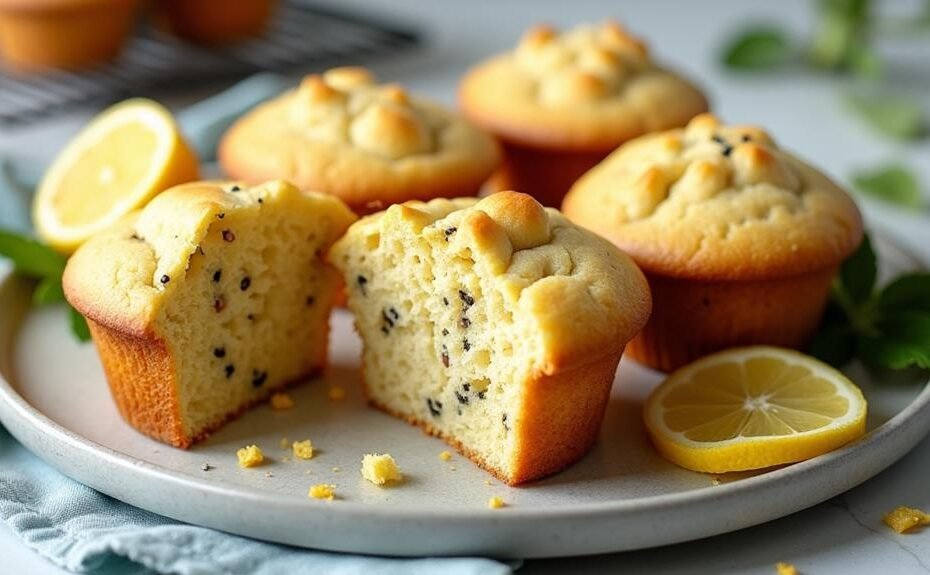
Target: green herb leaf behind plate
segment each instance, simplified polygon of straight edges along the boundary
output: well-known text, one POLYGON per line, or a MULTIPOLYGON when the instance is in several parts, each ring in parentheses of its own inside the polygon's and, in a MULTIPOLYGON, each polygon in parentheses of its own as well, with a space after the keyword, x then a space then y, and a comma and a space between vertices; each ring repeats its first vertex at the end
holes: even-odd
POLYGON ((875 169, 860 171, 854 174, 853 181, 856 188, 864 193, 882 200, 912 209, 920 208, 921 204, 921 195, 917 179, 913 173, 905 167, 897 164, 893 164, 875 169))
POLYGON ((793 59, 795 54, 788 37, 780 29, 768 27, 759 27, 747 31, 730 42, 723 50, 722 61, 727 67, 745 70, 762 70, 771 69, 783 66, 793 59))
POLYGON ((38 278, 55 278, 60 279, 65 267, 66 258, 57 252, 33 239, 0 229, 0 255, 9 258, 17 271, 25 275, 38 278))
POLYGON ((905 98, 886 95, 850 95, 847 99, 852 109, 877 130, 889 136, 904 140, 915 139, 923 134, 924 126, 921 106, 915 102, 905 98))

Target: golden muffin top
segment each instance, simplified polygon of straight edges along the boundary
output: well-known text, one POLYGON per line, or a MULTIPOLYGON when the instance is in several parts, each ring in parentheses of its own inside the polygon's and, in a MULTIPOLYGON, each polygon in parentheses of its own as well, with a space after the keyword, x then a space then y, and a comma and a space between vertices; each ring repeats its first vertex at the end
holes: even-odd
POLYGON ((548 366, 575 364, 582 358, 600 357, 604 351, 616 349, 617 342, 627 342, 643 327, 651 310, 651 297, 645 278, 633 261, 607 241, 575 225, 556 210, 544 207, 527 194, 505 191, 483 198, 438 199, 428 202, 407 202, 361 219, 350 227, 345 236, 334 244, 331 260, 339 267, 342 256, 362 246, 377 245, 381 235, 390 233, 420 237, 439 249, 460 253, 474 261, 476 273, 489 275, 508 303, 514 303, 531 324, 529 333, 539 333, 543 340, 548 366))
POLYGON ((582 25, 562 33, 547 25, 536 25, 526 33, 514 51, 497 56, 473 68, 463 79, 458 95, 465 115, 509 141, 536 147, 602 151, 647 132, 681 126, 694 116, 707 110, 707 104, 701 93, 686 80, 662 68, 653 61, 645 43, 626 32, 617 22, 609 21, 600 25, 582 25))
POLYGON ((321 75, 308 75, 296 89, 260 106, 239 120, 222 139, 219 156, 224 170, 233 177, 251 182, 274 178, 289 179, 301 187, 337 195, 358 211, 371 211, 399 201, 440 196, 473 195, 498 164, 498 149, 492 138, 445 108, 433 103, 413 97, 398 84, 378 84, 370 72, 363 68, 333 68, 321 75))
POLYGON ((233 220, 265 220, 269 226, 294 226, 295 220, 328 245, 341 235, 356 218, 339 200, 323 194, 301 191, 286 181, 273 181, 254 187, 235 182, 203 181, 176 186, 158 195, 141 210, 133 213, 112 228, 93 237, 80 247, 69 260, 63 278, 63 286, 68 301, 80 312, 96 322, 141 336, 150 334, 156 317, 169 294, 184 280, 195 254, 203 256, 201 243, 211 230, 221 235, 231 248, 237 245, 235 231, 229 223, 233 220))
POLYGON ((563 211, 572 221, 602 234, 631 255, 647 271, 662 275, 700 279, 767 279, 805 273, 838 264, 857 248, 863 233, 860 213, 852 199, 824 174, 780 148, 766 131, 754 126, 724 126, 713 115, 705 114, 693 119, 685 128, 647 135, 623 145, 576 182, 563 202, 563 211))

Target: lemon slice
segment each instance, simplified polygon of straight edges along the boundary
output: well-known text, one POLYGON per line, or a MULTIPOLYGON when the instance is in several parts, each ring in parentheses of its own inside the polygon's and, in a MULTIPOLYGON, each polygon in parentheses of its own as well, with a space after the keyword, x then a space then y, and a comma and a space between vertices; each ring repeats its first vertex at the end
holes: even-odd
POLYGON ((754 346, 728 350, 705 357, 675 372, 653 391, 646 403, 644 415, 646 426, 658 450, 665 458, 682 467, 697 471, 716 473, 757 469, 804 460, 833 450, 863 435, 865 431, 867 403, 859 389, 840 372, 813 358, 791 350, 764 346, 754 346))
POLYGON ((102 112, 71 141, 55 160, 40 184, 33 204, 33 218, 39 236, 52 247, 65 253, 71 252, 92 235, 108 227, 133 210, 143 206, 156 194, 174 185, 198 179, 198 163, 195 155, 184 140, 170 112, 158 103, 144 99, 134 99, 122 102, 102 112))

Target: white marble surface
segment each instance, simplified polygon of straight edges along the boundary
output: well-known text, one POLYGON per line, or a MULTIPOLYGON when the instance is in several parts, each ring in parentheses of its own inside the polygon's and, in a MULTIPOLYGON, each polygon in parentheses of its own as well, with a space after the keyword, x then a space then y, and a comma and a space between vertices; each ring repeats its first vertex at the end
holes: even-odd
MULTIPOLYGON (((838 95, 847 87, 842 79, 797 72, 762 77, 728 76, 715 64, 721 44, 740 22, 774 21, 789 27, 800 38, 811 27, 813 3, 800 0, 773 2, 762 0, 731 2, 720 0, 697 2, 542 2, 527 0, 504 2, 438 2, 350 0, 338 4, 378 11, 419 24, 430 32, 428 48, 373 66, 383 78, 396 79, 446 102, 453 103, 456 80, 471 63, 512 44, 523 28, 538 21, 566 24, 615 16, 649 39, 655 54, 690 74, 708 90, 714 109, 730 121, 763 123, 783 144, 806 156, 845 183, 853 170, 895 159, 918 170, 930 204, 930 140, 906 145, 880 137, 850 115, 838 95)), ((881 514, 902 503, 930 510, 930 438, 897 465, 844 496, 779 521, 729 535, 660 549, 596 557, 527 562, 520 573, 773 573, 775 561, 792 561, 805 573, 930 573, 930 530, 902 537, 882 525, 881 514)), ((884 41, 881 50, 893 60, 888 75, 895 84, 921 99, 930 112, 930 34, 884 41)), ((93 111, 87 110, 22 130, 0 131, 0 151, 47 157, 54 153, 93 111)), ((906 213, 865 200, 867 219, 930 261, 930 222, 924 214, 906 213)), ((16 573, 61 573, 27 549, 0 523, 0 554, 4 566, 16 565, 16 573)), ((883 3, 886 10, 903 12, 917 1, 897 0, 883 3)), ((174 100, 181 104, 191 96, 174 100)))

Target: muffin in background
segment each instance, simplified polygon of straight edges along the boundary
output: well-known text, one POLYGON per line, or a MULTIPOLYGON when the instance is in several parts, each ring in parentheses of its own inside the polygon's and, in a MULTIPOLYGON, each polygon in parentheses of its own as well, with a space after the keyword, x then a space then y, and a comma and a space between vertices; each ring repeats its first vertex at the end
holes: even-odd
POLYGON ((627 143, 576 182, 565 199, 562 210, 571 220, 604 236, 630 255, 647 275, 655 302, 652 316, 641 334, 629 344, 628 354, 636 360, 667 372, 709 353, 738 345, 767 344, 798 348, 806 344, 819 323, 833 279, 841 262, 855 250, 863 237, 862 220, 854 201, 823 173, 780 148, 765 131, 757 127, 724 125, 707 113, 692 120, 686 128, 648 135, 627 143))
POLYGON ((550 26, 540 25, 528 30, 514 51, 499 55, 478 65, 465 75, 459 89, 459 103, 466 116, 498 137, 503 144, 504 160, 492 183, 495 189, 531 190, 536 198, 546 205, 557 207, 574 181, 623 142, 649 132, 682 126, 694 116, 707 110, 707 103, 700 91, 685 79, 663 68, 653 61, 644 42, 630 35, 617 22, 609 21, 600 25, 582 25, 561 33, 550 26))
POLYGON ((252 37, 260 36, 266 29, 276 6, 278 0, 156 0, 154 7, 154 19, 158 25, 176 36, 202 44, 212 45, 228 43, 252 37))
POLYGON ((334 68, 321 75, 306 76, 298 88, 258 107, 235 123, 222 139, 218 155, 223 170, 233 178, 250 182, 279 178, 290 180, 302 188, 324 192, 339 197, 358 213, 370 213, 407 200, 426 200, 438 197, 475 196, 498 164, 499 150, 492 137, 439 105, 413 97, 401 86, 394 84, 378 84, 365 68, 334 68))
POLYGON ((6 67, 19 72, 29 72, 53 69, 76 69, 87 68, 113 59, 119 54, 134 23, 137 5, 137 0, 0 0, 0 54, 6 67))

